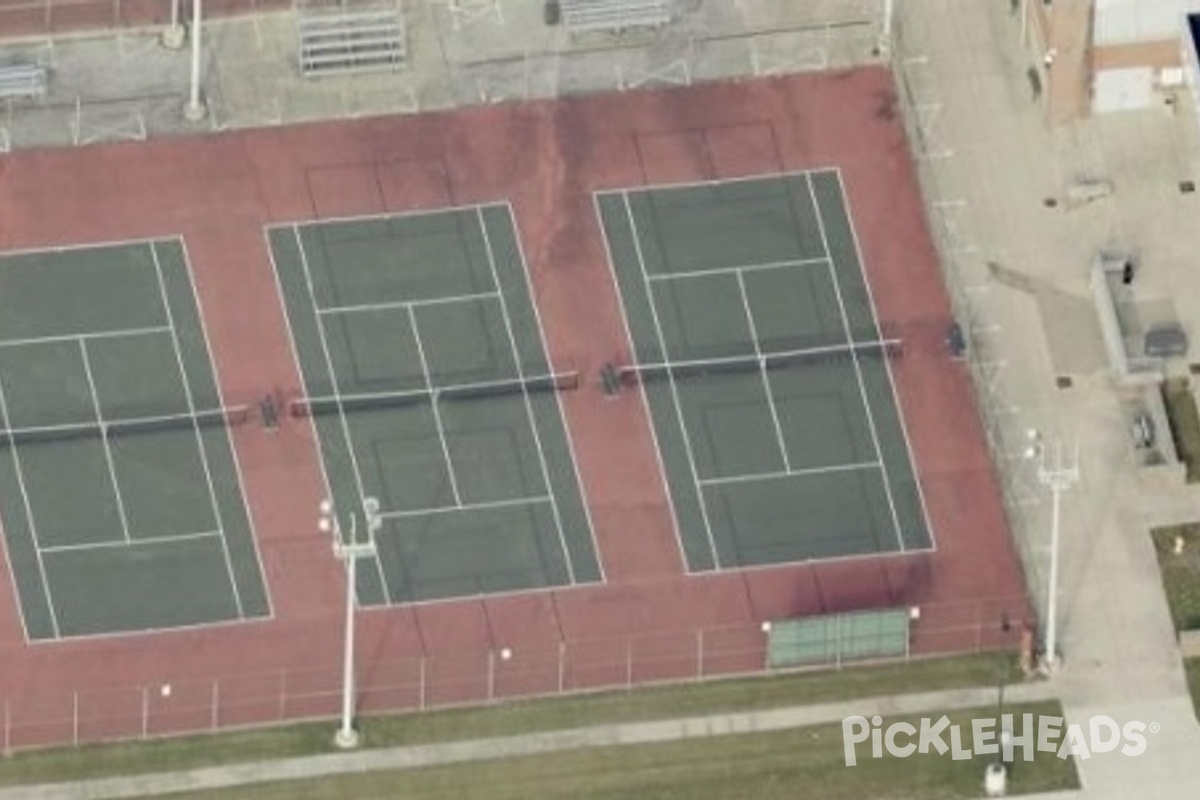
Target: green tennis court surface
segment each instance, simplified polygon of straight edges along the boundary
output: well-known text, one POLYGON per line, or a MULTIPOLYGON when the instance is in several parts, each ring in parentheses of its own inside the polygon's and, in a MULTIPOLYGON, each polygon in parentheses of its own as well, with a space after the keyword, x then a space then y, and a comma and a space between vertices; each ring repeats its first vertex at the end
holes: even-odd
POLYGON ((400 603, 599 581, 601 573, 560 405, 560 392, 578 385, 578 376, 551 371, 510 209, 504 204, 412 214, 276 227, 268 235, 307 397, 292 403, 292 414, 310 416, 316 430, 326 481, 335 509, 362 510, 366 497, 379 500, 381 521, 375 557, 359 561, 359 599, 366 604, 400 603))
POLYGON ((691 572, 930 548, 931 538, 892 384, 889 361, 904 345, 884 339, 878 327, 837 171, 822 171, 756 179, 600 193, 597 202, 637 361, 619 371, 624 383, 637 380, 644 387, 681 541, 691 572))
POLYGON ((245 417, 244 411, 224 408, 215 377, 183 247, 177 240, 0 255, 0 515, 28 639, 37 640, 208 624, 270 615, 269 605, 226 422, 245 417))

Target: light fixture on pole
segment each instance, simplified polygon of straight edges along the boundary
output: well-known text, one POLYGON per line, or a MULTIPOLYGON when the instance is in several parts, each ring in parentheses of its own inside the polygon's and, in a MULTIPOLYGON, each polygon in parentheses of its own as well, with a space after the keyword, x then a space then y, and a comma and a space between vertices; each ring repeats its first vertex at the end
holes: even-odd
POLYGON ((361 503, 368 538, 360 543, 357 536, 357 515, 350 513, 349 540, 345 539, 332 501, 327 499, 320 503, 319 530, 332 536, 334 556, 344 562, 346 569, 346 595, 342 705, 341 722, 334 741, 341 749, 350 749, 359 745, 360 737, 353 725, 355 686, 354 655, 357 563, 359 558, 376 556, 375 535, 382 524, 378 499, 366 496, 361 503))
POLYGON ((1050 489, 1052 498, 1052 510, 1050 552, 1050 572, 1048 580, 1043 664, 1048 669, 1056 668, 1058 662, 1057 625, 1058 580, 1060 549, 1061 495, 1079 480, 1078 453, 1077 446, 1068 453, 1061 442, 1045 445, 1039 432, 1031 429, 1026 433, 1030 443, 1026 451, 1027 458, 1039 458, 1037 477, 1040 483, 1050 489))

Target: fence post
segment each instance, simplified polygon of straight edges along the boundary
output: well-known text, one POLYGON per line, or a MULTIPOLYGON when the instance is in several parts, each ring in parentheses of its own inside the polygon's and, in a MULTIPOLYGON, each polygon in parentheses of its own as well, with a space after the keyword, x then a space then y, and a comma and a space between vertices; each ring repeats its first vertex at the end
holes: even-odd
POLYGON ((148 736, 149 702, 149 696, 148 687, 143 684, 141 692, 141 737, 144 741, 148 736))
POLYGON ((558 644, 558 660, 557 683, 558 694, 563 694, 565 686, 565 655, 566 645, 564 641, 560 640, 558 644))
POLYGON ((211 698, 211 728, 215 733, 219 728, 219 678, 214 678, 212 683, 211 698))
POLYGON ((626 688, 631 690, 633 678, 633 638, 631 636, 626 638, 626 688))
POLYGON ((487 662, 487 702, 490 704, 494 699, 495 669, 495 651, 489 648, 487 662))
POLYGON ((72 692, 73 704, 73 710, 72 714, 73 720, 73 745, 78 747, 79 743, 79 698, 78 691, 72 692))
POLYGON ((834 630, 834 662, 835 666, 841 669, 841 613, 834 616, 833 620, 834 630))
POLYGON ((286 718, 286 707, 287 677, 288 673, 287 668, 280 668, 279 675, 279 698, 278 717, 280 721, 286 718))
POLYGON ((426 710, 426 655, 421 655, 419 662, 419 710, 423 711, 426 710))
POLYGON ((704 632, 703 628, 697 628, 696 633, 697 663, 697 679, 702 679, 705 673, 704 668, 704 632))
POLYGON ((9 699, 6 696, 4 706, 4 724, 3 755, 7 757, 11 754, 11 712, 9 699))

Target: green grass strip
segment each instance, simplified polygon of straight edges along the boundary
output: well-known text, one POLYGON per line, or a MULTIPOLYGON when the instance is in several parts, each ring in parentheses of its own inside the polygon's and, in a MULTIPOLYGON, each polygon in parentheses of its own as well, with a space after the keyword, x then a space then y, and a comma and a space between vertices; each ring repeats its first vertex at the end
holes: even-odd
MULTIPOLYGON (((994 755, 956 761, 947 753, 870 759, 868 745, 859 745, 859 764, 845 766, 840 723, 779 732, 733 735, 652 745, 594 748, 561 753, 409 770, 355 774, 312 780, 255 785, 251 789, 256 800, 329 800, 403 797, 407 800, 442 800, 449 797, 497 800, 627 800, 794 800, 799 797, 844 800, 875 798, 931 800, 982 796, 982 772, 994 755)), ((1010 774, 1009 795, 1072 789, 1079 786, 1073 758, 1059 759, 1054 752, 1037 752, 1033 762, 1017 761, 1010 774)), ((229 800, 246 797, 251 787, 176 795, 181 800, 229 800)), ((961 724, 968 748, 971 718, 995 718, 994 706, 948 714, 952 723, 961 724)), ((1006 713, 1063 716, 1059 703, 1008 706, 1006 713)), ((908 722, 919 726, 919 718, 908 717, 908 722)), ((900 720, 888 718, 884 725, 900 720)))
MULTIPOLYGON (((996 685, 1002 679, 1012 682, 1019 680, 1015 660, 1009 655, 987 654, 828 671, 720 681, 506 703, 493 706, 365 718, 360 721, 366 747, 382 747, 509 735, 608 723, 627 722, 840 701, 873 696, 996 685)), ((254 730, 157 740, 19 753, 0 762, 0 785, 26 784, 185 769, 330 752, 335 723, 328 721, 254 730)))
POLYGON ((1151 532, 1162 576, 1163 587, 1174 623, 1177 631, 1200 628, 1200 524, 1187 524, 1156 529, 1151 532), (1182 552, 1175 554, 1176 539, 1182 539, 1183 545, 1182 552))
POLYGON ((1200 416, 1187 378, 1174 378, 1166 381, 1163 386, 1163 396, 1166 410, 1179 458, 1186 464, 1186 481, 1192 483, 1200 481, 1200 416))

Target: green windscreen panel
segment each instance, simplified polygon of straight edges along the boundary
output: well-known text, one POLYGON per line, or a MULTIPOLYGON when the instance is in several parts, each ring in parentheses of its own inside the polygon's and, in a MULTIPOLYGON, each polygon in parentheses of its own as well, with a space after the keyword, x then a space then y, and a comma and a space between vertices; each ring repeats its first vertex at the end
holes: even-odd
POLYGON ((909 633, 909 613, 907 609, 884 609, 775 621, 771 623, 768 641, 768 666, 772 669, 821 664, 838 664, 847 661, 904 656, 908 653, 909 633))

